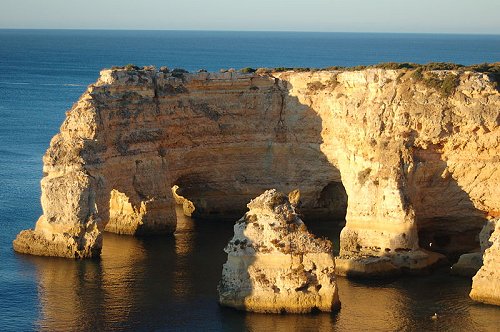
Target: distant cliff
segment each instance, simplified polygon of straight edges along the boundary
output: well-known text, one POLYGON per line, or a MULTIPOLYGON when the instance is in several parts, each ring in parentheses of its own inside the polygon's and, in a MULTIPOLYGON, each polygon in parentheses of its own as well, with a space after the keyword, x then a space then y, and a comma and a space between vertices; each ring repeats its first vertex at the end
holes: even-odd
POLYGON ((265 73, 190 73, 161 71, 151 68, 122 68, 102 71, 98 81, 90 86, 68 113, 59 133, 53 138, 44 158, 44 177, 42 181, 42 214, 34 230, 23 231, 14 242, 14 249, 24 253, 70 257, 99 256, 102 230, 128 234, 170 233, 174 231, 176 222, 172 185, 178 185, 177 192, 194 204, 194 215, 210 216, 242 211, 247 201, 270 187, 285 192, 300 188, 304 214, 346 215, 347 224, 342 232, 339 271, 345 274, 368 274, 394 270, 418 270, 433 264, 443 258, 430 250, 453 256, 478 248, 477 235, 486 219, 500 216, 500 93, 493 75, 462 69, 446 70, 369 68, 360 70, 289 71, 265 73))

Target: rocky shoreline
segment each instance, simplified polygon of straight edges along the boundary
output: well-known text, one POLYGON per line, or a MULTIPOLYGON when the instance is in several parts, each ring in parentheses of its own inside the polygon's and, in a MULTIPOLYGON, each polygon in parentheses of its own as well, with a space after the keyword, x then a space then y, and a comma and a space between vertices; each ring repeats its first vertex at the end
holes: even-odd
MULTIPOLYGON (((103 70, 97 82, 92 84, 68 113, 59 133, 53 138, 45 156, 41 198, 43 213, 34 229, 21 232, 13 244, 15 251, 30 254, 82 258, 100 256, 103 231, 134 235, 170 234, 176 227, 175 204, 184 199, 186 213, 201 216, 213 216, 242 212, 247 202, 271 187, 286 193, 298 187, 302 194, 301 211, 305 214, 346 214, 346 224, 341 234, 341 247, 337 265, 338 273, 349 276, 379 276, 427 270, 444 259, 479 249, 478 235, 484 223, 500 215, 499 187, 500 179, 500 94, 496 75, 459 67, 443 70, 399 66, 395 69, 371 68, 357 70, 335 69, 315 71, 273 71, 257 73, 189 73, 151 68, 118 68, 103 70), (171 191, 175 185, 182 196, 171 191)), ((498 299, 499 277, 490 270, 498 264, 497 239, 494 231, 491 246, 485 253, 483 266, 474 280, 472 298, 489 303, 498 303, 479 292, 498 299)))

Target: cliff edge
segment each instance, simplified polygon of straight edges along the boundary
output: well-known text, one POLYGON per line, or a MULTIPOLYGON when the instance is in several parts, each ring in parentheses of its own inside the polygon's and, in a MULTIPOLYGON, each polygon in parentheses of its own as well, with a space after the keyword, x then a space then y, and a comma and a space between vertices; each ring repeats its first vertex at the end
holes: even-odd
POLYGON ((195 215, 211 216, 241 212, 249 200, 270 187, 286 193, 298 187, 302 194, 304 215, 319 211, 334 213, 342 204, 333 204, 343 196, 347 223, 341 234, 340 265, 346 275, 353 273, 382 274, 389 270, 408 271, 424 269, 440 260, 440 255, 455 256, 478 248, 477 235, 486 219, 500 216, 500 93, 493 75, 464 69, 438 70, 368 68, 361 70, 292 71, 268 73, 187 73, 147 68, 104 69, 96 83, 92 84, 68 113, 59 133, 53 138, 44 158, 41 201, 43 212, 34 230, 22 231, 13 243, 16 251, 32 254, 71 257, 91 257, 100 255, 102 230, 125 234, 173 233, 176 223, 173 188, 193 204, 189 209, 195 215))

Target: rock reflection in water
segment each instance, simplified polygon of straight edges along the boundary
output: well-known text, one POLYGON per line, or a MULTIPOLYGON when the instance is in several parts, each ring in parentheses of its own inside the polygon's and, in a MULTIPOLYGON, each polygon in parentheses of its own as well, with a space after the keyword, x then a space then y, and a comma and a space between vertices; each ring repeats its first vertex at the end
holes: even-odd
POLYGON ((80 330, 102 329, 106 321, 103 310, 104 304, 104 295, 102 287, 102 267, 98 261, 75 261, 67 259, 40 257, 22 257, 32 262, 36 266, 38 282, 38 292, 40 312, 37 324, 39 330, 58 331, 79 327, 80 330))
POLYGON ((177 225, 175 233, 175 250, 177 255, 181 257, 185 257, 191 253, 194 247, 195 227, 194 220, 190 217, 185 216, 181 206, 177 205, 176 207, 177 217, 177 225))
MULTIPOLYGON (((226 258, 223 248, 232 235, 234 221, 206 220, 195 220, 181 217, 176 235, 142 239, 105 233, 102 260, 73 260, 55 258, 18 256, 34 265, 37 271, 40 314, 36 329, 50 331, 146 330, 236 330, 265 331, 420 331, 427 330, 480 331, 497 331, 500 324, 500 308, 475 303, 468 298, 471 280, 449 276, 445 270, 423 277, 405 277, 395 280, 358 282, 342 278, 337 279, 342 307, 338 313, 305 315, 271 315, 247 313, 218 306, 216 286, 221 277, 221 270, 226 258), (430 318, 436 311, 441 318, 433 322, 430 318)), ((310 230, 317 235, 325 236, 338 241, 338 234, 324 224, 313 226, 309 221, 310 230)))
POLYGON ((336 313, 322 313, 303 315, 296 314, 280 315, 274 315, 255 313, 247 313, 245 316, 245 330, 252 331, 294 332, 311 331, 333 331, 336 319, 336 313))

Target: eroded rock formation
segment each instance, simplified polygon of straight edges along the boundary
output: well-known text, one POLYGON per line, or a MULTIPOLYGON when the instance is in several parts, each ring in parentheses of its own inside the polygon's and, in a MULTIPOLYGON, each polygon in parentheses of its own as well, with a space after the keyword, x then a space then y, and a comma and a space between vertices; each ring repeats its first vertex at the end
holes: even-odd
POLYGON ((483 262, 483 258, 485 251, 493 244, 490 242, 490 238, 495 229, 496 224, 498 221, 498 219, 491 219, 487 220, 479 234, 479 240, 480 250, 475 252, 468 253, 461 255, 457 263, 452 266, 451 273, 453 274, 472 277, 477 273, 482 266, 483 262))
POLYGON ((299 187, 302 193, 302 210, 305 215, 315 211, 336 211, 347 202, 346 225, 341 234, 341 249, 338 270, 345 274, 380 274, 426 268, 441 259, 435 252, 457 256, 477 247, 476 237, 486 218, 500 215, 500 114, 500 94, 493 80, 486 74, 467 71, 428 71, 372 69, 350 71, 289 72, 269 74, 210 73, 180 74, 146 68, 137 70, 115 69, 102 71, 98 81, 90 86, 68 114, 59 134, 54 137, 44 159, 44 177, 42 181, 42 215, 34 230, 22 231, 14 242, 14 248, 20 252, 73 257, 98 256, 101 245, 100 235, 103 230, 129 234, 170 233, 175 229, 175 204, 171 188, 178 184, 184 197, 195 205, 194 214, 210 216, 242 211, 249 199, 270 187, 286 192, 299 187))
POLYGON ((494 227, 490 237, 489 238, 489 243, 483 244, 488 248, 484 251, 483 260, 483 265, 481 268, 473 278, 472 289, 470 296, 474 300, 490 304, 500 305, 500 226, 500 219, 496 219, 490 222, 490 225, 494 227))
POLYGON ((193 203, 178 193, 179 187, 175 184, 172 188, 172 193, 176 204, 182 206, 183 214, 186 216, 191 217, 196 208, 195 207, 193 203))
POLYGON ((219 287, 219 298, 222 305, 249 311, 278 313, 282 312, 297 313, 306 313, 314 310, 331 311, 340 306, 335 278, 335 266, 331 242, 325 239, 319 239, 310 234, 302 221, 297 215, 294 207, 287 196, 273 189, 265 192, 248 204, 249 211, 234 225, 234 236, 225 248, 229 258, 223 267, 222 278, 219 287))

